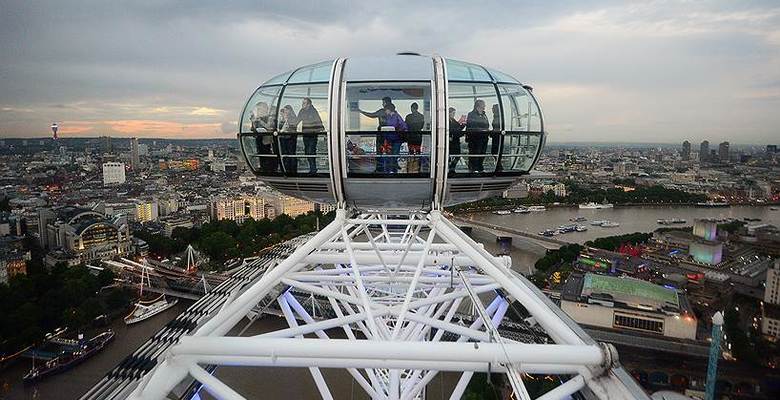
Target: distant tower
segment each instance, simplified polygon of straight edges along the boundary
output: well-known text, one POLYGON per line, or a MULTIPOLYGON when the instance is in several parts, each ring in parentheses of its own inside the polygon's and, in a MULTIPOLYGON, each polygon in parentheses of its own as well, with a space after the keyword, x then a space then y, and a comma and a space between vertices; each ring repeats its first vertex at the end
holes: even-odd
POLYGON ((102 149, 104 154, 111 154, 113 149, 112 148, 111 137, 109 136, 103 136, 102 139, 103 139, 102 144, 102 149))
POLYGON ((55 122, 54 121, 51 125, 51 129, 53 133, 53 139, 56 140, 58 139, 58 124, 55 122))
POLYGON ((691 160, 690 159, 691 151, 691 146, 690 142, 686 140, 682 144, 682 150, 681 157, 682 155, 682 160, 687 161, 691 160))
POLYGON ((138 145, 138 139, 134 137, 130 139, 131 165, 132 171, 137 171, 140 167, 140 161, 138 145))
POLYGON ((705 400, 714 400, 716 378, 717 376, 717 365, 720 354, 720 345, 722 334, 722 328, 724 321, 723 316, 721 312, 716 312, 712 318, 713 325, 712 332, 712 337, 709 355, 705 396, 705 400))
POLYGON ((725 141, 719 144, 718 152, 719 160, 719 161, 723 163, 725 163, 729 161, 730 150, 729 147, 730 146, 729 142, 725 141))
POLYGON ((699 160, 700 162, 704 162, 708 161, 710 151, 709 148, 709 143, 706 139, 700 143, 699 160))

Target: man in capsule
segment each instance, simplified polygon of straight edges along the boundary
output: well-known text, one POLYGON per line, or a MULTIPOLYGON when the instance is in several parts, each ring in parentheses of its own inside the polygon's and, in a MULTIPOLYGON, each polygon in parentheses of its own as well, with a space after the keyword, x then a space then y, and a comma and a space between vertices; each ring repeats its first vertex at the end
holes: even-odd
POLYGON ((468 143, 469 157, 468 162, 469 168, 469 172, 474 173, 479 173, 483 172, 483 167, 484 155, 487 149, 488 133, 490 126, 485 110, 485 101, 480 99, 475 101, 473 110, 467 114, 466 131, 466 140, 468 143))
POLYGON ((408 131, 406 135, 406 140, 408 144, 408 149, 409 157, 407 163, 407 173, 420 173, 420 159, 422 140, 422 133, 425 123, 424 115, 418 111, 419 107, 418 103, 415 102, 411 104, 411 113, 405 117, 405 122, 408 127, 408 131))
POLYGON ((306 97, 302 101, 302 105, 297 117, 301 123, 301 130, 303 138, 304 147, 304 151, 307 156, 308 164, 309 174, 317 174, 317 169, 316 154, 318 137, 317 133, 324 132, 324 127, 319 113, 313 105, 310 98, 306 97))
MULTIPOLYGON (((382 108, 379 109, 373 112, 369 112, 358 109, 359 112, 365 116, 372 118, 376 118, 378 121, 378 126, 377 131, 381 130, 381 127, 386 125, 386 118, 385 107, 389 104, 393 104, 392 99, 388 96, 382 97, 382 108)), ((379 153, 384 141, 383 134, 378 133, 376 137, 376 145, 375 149, 377 154, 379 153)), ((381 167, 382 163, 381 161, 376 164, 376 172, 383 172, 381 167)))

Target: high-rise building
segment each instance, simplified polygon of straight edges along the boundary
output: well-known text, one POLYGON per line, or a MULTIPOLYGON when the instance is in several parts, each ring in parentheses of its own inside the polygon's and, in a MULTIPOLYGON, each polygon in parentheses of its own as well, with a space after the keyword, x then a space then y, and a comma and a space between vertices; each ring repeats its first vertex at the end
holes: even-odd
POLYGON ((719 161, 723 163, 728 162, 729 160, 729 142, 725 141, 719 144, 718 152, 719 160, 719 161))
POLYGON ((140 160, 138 144, 138 139, 134 137, 130 139, 130 153, 131 168, 135 171, 140 168, 140 160))
POLYGON ((690 142, 686 140, 682 144, 682 150, 681 157, 682 155, 682 160, 687 161, 691 160, 690 159, 691 153, 691 146, 690 142))
POLYGON ((121 184, 125 183, 126 179, 125 170, 125 164, 121 162, 107 162, 103 164, 103 185, 117 184, 121 184))
POLYGON ((709 147, 709 143, 706 139, 700 143, 699 160, 701 162, 707 162, 709 158, 710 151, 709 147))
POLYGON ((139 156, 148 156, 149 154, 149 148, 148 144, 139 144, 138 146, 138 150, 139 156))
POLYGON ((766 152, 769 156, 778 152, 777 145, 767 145, 766 148, 766 152))
POLYGON ((111 137, 109 136, 103 136, 102 138, 101 136, 102 147, 102 151, 104 154, 108 154, 112 153, 113 149, 112 146, 111 137))

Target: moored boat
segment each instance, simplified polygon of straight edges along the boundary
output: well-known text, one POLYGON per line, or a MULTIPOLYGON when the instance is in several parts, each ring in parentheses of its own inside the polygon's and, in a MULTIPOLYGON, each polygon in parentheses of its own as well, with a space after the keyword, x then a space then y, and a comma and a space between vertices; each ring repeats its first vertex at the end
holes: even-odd
POLYGON ((583 204, 579 204, 579 209, 604 209, 613 208, 614 206, 613 204, 609 203, 602 203, 588 202, 590 203, 583 204))
POLYGON ((726 202, 725 202, 705 201, 707 202, 698 202, 696 205, 700 207, 727 207, 730 205, 726 202))
POLYGON ((54 358, 46 361, 41 366, 34 366, 23 378, 24 384, 30 384, 52 375, 69 370, 100 351, 115 338, 115 333, 109 329, 86 341, 78 340, 72 350, 64 351, 54 358))

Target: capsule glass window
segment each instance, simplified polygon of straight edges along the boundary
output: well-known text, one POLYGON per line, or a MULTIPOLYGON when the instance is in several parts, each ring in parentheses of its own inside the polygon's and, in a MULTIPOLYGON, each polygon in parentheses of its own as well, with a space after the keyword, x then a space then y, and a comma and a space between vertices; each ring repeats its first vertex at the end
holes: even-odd
POLYGON ((348 175, 354 177, 367 176, 386 177, 403 176, 410 177, 430 175, 431 127, 431 90, 429 82, 393 82, 391 83, 348 83, 346 97, 346 136, 345 141, 348 175))
POLYGON ((329 121, 328 104, 328 83, 320 84, 292 84, 285 87, 279 103, 280 111, 277 125, 279 154, 282 161, 281 167, 286 175, 293 176, 320 174, 328 174, 327 126, 329 121))
POLYGON ((468 174, 483 174, 495 172, 500 149, 501 125, 501 109, 494 84, 485 84, 454 82, 450 82, 448 88, 449 138, 449 173, 468 174))
POLYGON ((249 164, 253 171, 262 175, 274 175, 280 173, 278 162, 278 147, 274 135, 277 129, 278 101, 281 86, 259 87, 245 107, 241 122, 242 146, 249 160, 249 164))

